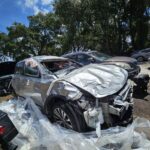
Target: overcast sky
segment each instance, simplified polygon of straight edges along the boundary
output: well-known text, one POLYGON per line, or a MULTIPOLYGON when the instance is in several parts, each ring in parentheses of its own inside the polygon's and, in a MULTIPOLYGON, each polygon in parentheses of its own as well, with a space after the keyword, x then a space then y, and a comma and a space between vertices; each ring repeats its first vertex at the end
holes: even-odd
POLYGON ((52 5, 51 5, 53 0, 0 0, 0 32, 7 32, 7 31, 6 27, 10 26, 13 22, 17 22, 24 23, 22 24, 28 25, 28 23, 27 16, 34 15, 38 13, 39 12, 47 13, 52 10, 52 5))

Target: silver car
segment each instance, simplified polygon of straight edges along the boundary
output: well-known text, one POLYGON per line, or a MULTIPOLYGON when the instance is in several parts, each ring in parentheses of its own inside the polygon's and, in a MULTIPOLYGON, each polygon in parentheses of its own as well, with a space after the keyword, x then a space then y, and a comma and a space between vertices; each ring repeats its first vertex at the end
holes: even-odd
POLYGON ((34 100, 36 104, 40 106, 44 111, 52 122, 56 122, 62 126, 79 132, 83 132, 92 129, 96 128, 97 125, 107 125, 108 127, 118 125, 126 125, 132 121, 132 110, 133 106, 131 85, 128 79, 128 75, 127 71, 121 68, 114 65, 110 65, 92 64, 82 67, 77 63, 70 60, 66 58, 51 56, 38 56, 29 58, 19 62, 16 64, 16 68, 14 76, 12 80, 12 85, 15 91, 19 96, 26 97, 30 97, 34 100))
POLYGON ((133 52, 131 56, 132 57, 136 59, 140 62, 145 61, 143 60, 148 60, 150 56, 150 48, 148 48, 138 51, 133 52))

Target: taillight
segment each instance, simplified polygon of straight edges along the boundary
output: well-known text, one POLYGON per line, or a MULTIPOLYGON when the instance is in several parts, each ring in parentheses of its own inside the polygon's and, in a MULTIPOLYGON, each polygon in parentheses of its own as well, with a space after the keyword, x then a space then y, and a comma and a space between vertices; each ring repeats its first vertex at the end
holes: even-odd
POLYGON ((0 127, 0 135, 3 135, 6 129, 5 127, 1 126, 0 127))

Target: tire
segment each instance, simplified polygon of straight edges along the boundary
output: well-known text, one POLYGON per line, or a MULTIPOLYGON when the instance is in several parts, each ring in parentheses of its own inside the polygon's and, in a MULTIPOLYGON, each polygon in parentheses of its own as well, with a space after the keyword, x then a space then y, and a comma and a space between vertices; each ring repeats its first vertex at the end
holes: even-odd
POLYGON ((57 123, 63 127, 74 130, 78 132, 84 132, 86 131, 86 127, 85 122, 83 117, 76 112, 74 110, 70 104, 62 102, 58 101, 60 102, 56 102, 52 108, 52 121, 56 123, 57 123))
POLYGON ((138 63, 139 62, 143 62, 144 61, 144 57, 140 56, 138 57, 137 58, 138 63))
POLYGON ((15 91, 12 85, 12 84, 11 82, 8 88, 10 93, 13 97, 18 97, 18 96, 15 91))
POLYGON ((15 91, 13 87, 12 86, 12 90, 11 95, 16 98, 17 96, 18 98, 18 96, 15 91))

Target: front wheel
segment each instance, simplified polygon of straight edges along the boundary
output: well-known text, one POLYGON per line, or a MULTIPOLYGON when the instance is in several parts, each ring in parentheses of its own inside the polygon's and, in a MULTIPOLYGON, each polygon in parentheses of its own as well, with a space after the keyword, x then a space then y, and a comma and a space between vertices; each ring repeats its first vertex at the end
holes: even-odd
POLYGON ((58 102, 56 103, 55 103, 52 109, 52 118, 53 122, 54 122, 62 126, 63 127, 74 130, 78 132, 84 132, 86 129, 85 125, 84 118, 83 118, 76 113, 73 108, 69 104, 62 102, 58 102))

